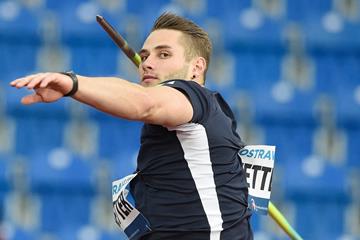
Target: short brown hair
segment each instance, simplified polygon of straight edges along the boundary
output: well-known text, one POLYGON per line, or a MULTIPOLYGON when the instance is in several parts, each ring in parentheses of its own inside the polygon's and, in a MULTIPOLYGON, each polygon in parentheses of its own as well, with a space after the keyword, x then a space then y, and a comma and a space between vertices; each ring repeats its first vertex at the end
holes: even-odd
POLYGON ((150 32, 152 32, 156 30, 163 29, 177 30, 184 33, 189 46, 185 46, 185 56, 187 60, 191 59, 198 56, 203 57, 206 61, 206 68, 204 74, 204 80, 210 61, 211 54, 212 50, 212 45, 210 39, 208 35, 205 31, 192 21, 172 13, 165 12, 156 20, 150 32))

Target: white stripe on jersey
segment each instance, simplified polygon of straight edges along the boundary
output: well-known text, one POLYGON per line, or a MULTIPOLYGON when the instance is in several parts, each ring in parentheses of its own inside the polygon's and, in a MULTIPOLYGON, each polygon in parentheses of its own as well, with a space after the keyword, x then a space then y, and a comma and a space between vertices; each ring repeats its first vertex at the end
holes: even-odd
POLYGON ((216 188, 210 155, 208 140, 205 128, 201 124, 191 123, 187 123, 174 128, 167 128, 170 130, 176 130, 176 133, 184 152, 184 157, 188 164, 190 171, 195 183, 203 207, 210 226, 210 240, 215 240, 220 239, 220 232, 224 229, 222 228, 223 220, 221 214, 216 188))

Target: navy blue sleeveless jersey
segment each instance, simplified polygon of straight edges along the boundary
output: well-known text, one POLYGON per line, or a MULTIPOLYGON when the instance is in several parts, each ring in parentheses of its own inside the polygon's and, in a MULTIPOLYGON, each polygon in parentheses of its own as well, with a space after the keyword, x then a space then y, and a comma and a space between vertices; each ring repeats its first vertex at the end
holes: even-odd
POLYGON ((221 235, 225 230, 249 217, 250 213, 247 207, 247 198, 248 192, 245 174, 242 168, 238 152, 244 145, 236 132, 236 124, 232 111, 220 95, 203 87, 194 81, 176 80, 171 80, 163 83, 163 85, 177 89, 187 96, 193 108, 193 116, 190 122, 176 127, 170 128, 164 126, 145 124, 142 129, 141 146, 138 157, 138 166, 139 176, 135 178, 131 184, 131 189, 136 201, 136 206, 148 219, 154 232, 168 231, 179 232, 204 232, 209 233, 209 239, 225 239, 221 235))

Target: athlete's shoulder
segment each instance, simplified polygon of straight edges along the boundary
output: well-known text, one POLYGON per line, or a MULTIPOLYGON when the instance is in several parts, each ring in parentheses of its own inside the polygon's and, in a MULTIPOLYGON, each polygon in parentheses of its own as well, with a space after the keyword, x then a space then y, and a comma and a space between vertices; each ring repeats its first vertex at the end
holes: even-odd
POLYGON ((187 97, 191 104, 193 108, 194 113, 191 122, 196 123, 202 122, 206 119, 209 114, 210 109, 211 109, 214 103, 214 99, 212 96, 212 92, 201 85, 195 81, 178 79, 172 79, 174 80, 169 80, 162 83, 162 86, 166 86, 174 88, 183 93, 187 97))
POLYGON ((165 86, 171 86, 169 87, 176 86, 185 86, 199 88, 205 88, 204 86, 195 81, 190 80, 178 79, 170 79, 172 80, 167 80, 161 83, 160 85, 165 86))
POLYGON ((212 95, 213 97, 217 92, 211 90, 195 81, 189 80, 178 79, 174 79, 172 80, 168 80, 160 84, 163 86, 166 86, 174 88, 185 93, 193 92, 200 96, 205 97, 210 99, 212 95))

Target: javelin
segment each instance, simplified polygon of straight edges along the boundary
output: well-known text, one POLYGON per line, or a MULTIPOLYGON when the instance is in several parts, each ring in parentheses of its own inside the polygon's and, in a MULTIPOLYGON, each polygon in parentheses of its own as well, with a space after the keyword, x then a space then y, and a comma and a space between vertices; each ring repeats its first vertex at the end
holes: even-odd
POLYGON ((97 15, 96 18, 97 21, 109 35, 111 38, 116 44, 128 57, 138 68, 140 66, 141 60, 140 56, 131 48, 128 45, 125 39, 100 15, 97 15))
MULTIPOLYGON (((98 22, 104 29, 109 35, 112 39, 123 51, 130 59, 134 63, 136 67, 139 67, 141 60, 140 56, 130 47, 122 36, 100 15, 97 15, 96 18, 98 22)), ((288 222, 281 212, 279 211, 271 201, 269 201, 269 209, 268 207, 269 214, 278 225, 282 228, 285 233, 287 233, 290 238, 294 240, 302 240, 302 238, 296 231, 288 222)))

